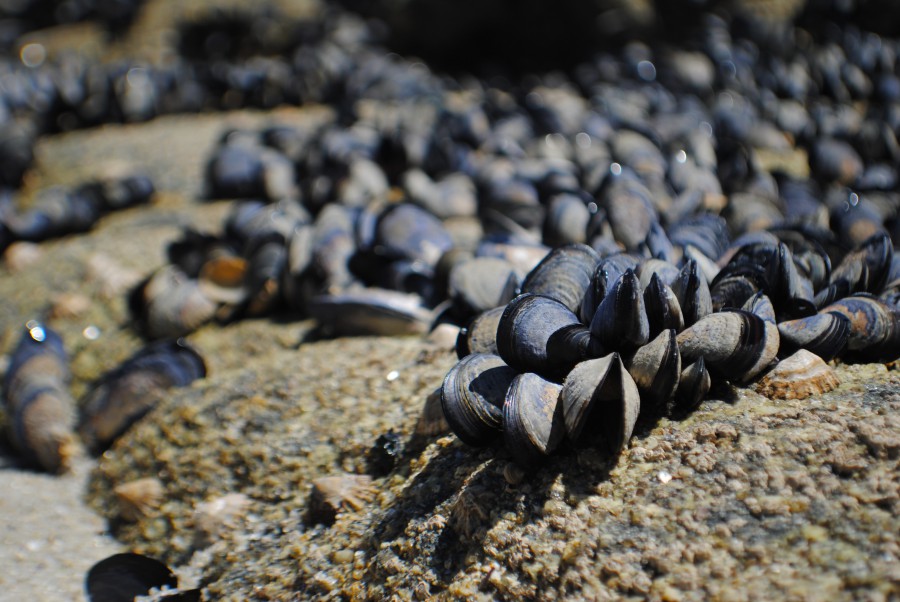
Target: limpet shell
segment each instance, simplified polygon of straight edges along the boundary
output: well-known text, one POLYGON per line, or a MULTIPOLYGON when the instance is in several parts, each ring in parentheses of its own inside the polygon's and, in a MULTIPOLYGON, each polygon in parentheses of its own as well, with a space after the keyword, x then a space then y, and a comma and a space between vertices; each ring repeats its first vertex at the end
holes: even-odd
POLYGON ((789 357, 781 361, 771 371, 761 378, 756 388, 757 392, 772 399, 805 399, 813 395, 825 393, 834 389, 840 385, 840 380, 835 371, 818 356, 811 352, 801 349, 789 357))

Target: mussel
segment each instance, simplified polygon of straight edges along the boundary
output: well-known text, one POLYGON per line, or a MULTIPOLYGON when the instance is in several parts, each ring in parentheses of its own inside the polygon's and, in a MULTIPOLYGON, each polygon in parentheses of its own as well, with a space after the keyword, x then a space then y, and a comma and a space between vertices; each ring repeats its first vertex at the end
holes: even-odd
POLYGON ((49 472, 62 472, 68 469, 72 457, 77 449, 73 431, 75 416, 75 404, 68 390, 69 371, 67 358, 60 335, 37 321, 29 321, 12 355, 4 380, 4 400, 7 413, 10 441, 26 462, 49 472))
POLYGON ((143 348, 116 368, 104 375, 87 394, 82 404, 83 410, 78 430, 86 444, 96 452, 106 449, 111 443, 156 406, 167 389, 174 387, 184 387, 206 375, 205 363, 197 351, 181 339, 155 342, 143 348))
POLYGON ((444 416, 454 432, 462 441, 474 446, 483 446, 500 436, 503 417, 504 401, 511 382, 516 376, 515 371, 504 363, 500 356, 478 353, 469 355, 459 361, 447 374, 441 388, 441 402, 444 416))
POLYGON ((506 447, 517 461, 524 467, 530 467, 555 451, 565 435, 560 397, 561 385, 547 380, 533 373, 524 373, 515 376, 509 385, 503 407, 503 434, 506 447))

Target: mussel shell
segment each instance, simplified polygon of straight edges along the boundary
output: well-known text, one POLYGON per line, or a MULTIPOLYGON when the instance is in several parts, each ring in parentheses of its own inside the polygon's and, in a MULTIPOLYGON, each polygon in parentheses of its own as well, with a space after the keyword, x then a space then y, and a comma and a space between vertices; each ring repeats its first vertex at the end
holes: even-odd
MULTIPOLYGON (((149 557, 134 553, 119 553, 95 563, 88 572, 85 583, 85 588, 90 602, 123 602, 150 595, 151 591, 177 587, 178 578, 165 564, 149 557)), ((201 595, 200 589, 174 591, 164 596, 163 600, 175 602, 199 602, 201 595)))
POLYGON ((440 220, 424 209, 408 202, 390 206, 379 215, 375 229, 375 245, 373 252, 389 259, 407 259, 420 261, 432 267, 436 265, 442 254, 453 246, 453 241, 440 220))
POLYGON ((335 295, 319 295, 311 298, 306 307, 310 316, 316 319, 324 333, 334 336, 349 336, 382 335, 386 336, 420 334, 427 332, 433 320, 432 312, 422 305, 422 299, 417 295, 376 288, 353 289, 335 295))
POLYGON ((840 300, 824 308, 821 312, 833 312, 841 314, 850 320, 850 332, 845 350, 841 357, 846 361, 859 362, 869 362, 874 361, 885 362, 892 361, 900 357, 900 313, 893 307, 874 297, 863 294, 858 294, 840 300))
POLYGON ((805 349, 813 353, 826 362, 841 354, 847 345, 851 328, 849 319, 841 313, 835 312, 821 312, 812 316, 780 322, 778 326, 781 342, 780 355, 785 356, 793 353, 800 349, 805 349))
POLYGON ((587 357, 590 340, 590 333, 579 321, 576 315, 560 302, 549 297, 524 292, 511 301, 506 307, 498 324, 497 339, 498 352, 507 364, 521 372, 534 372, 551 379, 561 378, 572 366, 587 357))
POLYGON ((590 325, 592 341, 600 349, 624 351, 630 351, 647 343, 649 339, 650 328, 639 280, 633 271, 629 269, 623 274, 597 308, 590 325))
POLYGON ((214 317, 217 309, 217 304, 205 296, 196 280, 189 278, 175 266, 167 265, 158 270, 134 289, 129 296, 129 307, 139 326, 148 338, 172 338, 182 336, 191 332, 214 317))
POLYGON ((671 288, 662 281, 658 274, 654 273, 643 293, 644 303, 649 325, 649 337, 654 338, 662 332, 668 329, 673 329, 679 333, 684 327, 684 321, 678 300, 671 288))
POLYGON ((86 444, 95 451, 102 451, 134 424, 154 408, 166 390, 173 387, 184 387, 206 375, 205 362, 196 350, 182 340, 156 342, 144 347, 117 367, 103 376, 86 395, 82 405, 82 415, 78 430, 86 444))
POLYGON ((605 258, 597 266, 591 278, 590 286, 585 293, 579 315, 584 323, 590 323, 596 312, 598 306, 622 275, 629 269, 635 270, 641 262, 635 255, 619 253, 605 258))
POLYGON ((533 373, 525 373, 515 376, 509 386, 503 408, 503 434, 506 447, 515 459, 524 467, 530 467, 552 453, 563 440, 565 433, 562 410, 562 405, 559 401, 561 385, 549 381, 533 373))
POLYGON ((441 387, 441 403, 444 415, 451 428, 460 439, 469 445, 478 446, 486 445, 499 436, 502 426, 504 402, 508 388, 516 374, 499 356, 487 354, 471 354, 459 361, 447 374, 441 387))
POLYGON ((592 277, 600 261, 600 256, 594 249, 583 244, 570 244, 552 250, 526 277, 522 285, 522 292, 538 294, 550 297, 559 301, 573 312, 577 312, 591 283, 592 277))
POLYGON ((710 291, 712 306, 714 311, 718 311, 729 308, 740 307, 751 297, 760 290, 753 280, 744 275, 734 275, 715 281, 710 291))
POLYGON ((677 279, 670 285, 679 302, 685 326, 690 326, 712 312, 712 302, 708 283, 700 271, 698 264, 695 260, 688 260, 682 268, 677 279))
POLYGON ((588 206, 580 196, 570 193, 563 193, 555 196, 549 202, 543 229, 543 240, 546 245, 555 246, 573 243, 587 243, 587 230, 591 215, 588 206))
POLYGON ((448 292, 457 316, 462 317, 475 315, 503 305, 510 301, 518 292, 519 282, 514 266, 504 259, 495 257, 476 257, 458 262, 450 271, 448 285, 448 292))
POLYGON ((497 332, 500 319, 506 307, 495 307, 480 314, 471 320, 466 328, 461 329, 457 341, 456 349, 459 360, 472 353, 484 353, 498 355, 497 344, 497 332))
POLYGON ((697 408, 711 388, 711 377, 705 365, 705 360, 701 357, 683 368, 679 379, 679 383, 674 395, 672 415, 677 416, 684 416, 697 408))
POLYGON ((760 365, 768 358, 774 359, 778 346, 770 337, 763 319, 749 312, 742 310, 733 310, 710 314, 678 334, 677 341, 683 362, 690 364, 702 357, 709 368, 714 369, 730 380, 737 382, 747 382, 755 377, 764 366, 760 365))
POLYGON ((75 416, 75 404, 68 391, 67 384, 69 377, 68 365, 61 338, 54 331, 37 323, 29 322, 13 353, 4 381, 4 396, 10 442, 28 464, 50 472, 62 472, 68 469, 69 462, 76 448, 73 432, 75 416))
POLYGON ((847 284, 847 289, 850 293, 863 292, 879 293, 883 289, 889 275, 893 256, 893 245, 889 236, 885 233, 881 232, 869 238, 847 254, 832 272, 830 278, 830 284, 834 284, 844 280, 847 284))
POLYGON ((639 421, 645 424, 652 424, 661 417, 670 414, 674 393, 678 385, 681 372, 681 358, 677 347, 675 330, 668 329, 662 331, 659 335, 625 359, 625 366, 637 386, 641 398, 639 421))
POLYGON ((601 358, 580 362, 566 377, 560 394, 567 437, 575 447, 598 447, 609 457, 615 457, 631 435, 640 411, 640 399, 638 389, 622 363, 619 354, 613 353, 601 358))

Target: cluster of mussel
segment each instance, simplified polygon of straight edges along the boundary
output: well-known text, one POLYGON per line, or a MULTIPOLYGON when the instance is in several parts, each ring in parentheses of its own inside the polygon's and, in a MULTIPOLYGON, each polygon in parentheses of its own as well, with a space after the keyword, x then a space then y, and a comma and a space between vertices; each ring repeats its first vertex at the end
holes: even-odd
POLYGON ((185 386, 206 375, 205 363, 197 351, 182 340, 157 341, 148 345, 99 379, 77 405, 68 390, 70 376, 68 359, 61 336, 42 323, 31 321, 27 325, 12 354, 3 385, 3 398, 10 441, 28 464, 52 472, 65 472, 78 448, 78 436, 91 451, 99 453, 107 449, 112 442, 151 410, 168 388, 185 386))
POLYGON ((15 206, 13 195, 7 192, 0 193, 0 252, 16 241, 39 242, 64 235, 88 231, 105 213, 148 203, 155 190, 152 180, 144 174, 135 172, 131 173, 111 173, 104 177, 69 188, 58 186, 42 190, 35 201, 27 210, 19 211, 15 206))
MULTIPOLYGON (((847 361, 893 361, 900 358, 900 307, 896 305, 900 274, 889 236, 877 233, 847 254, 833 270, 825 250, 801 229, 786 228, 778 232, 760 231, 741 236, 718 257, 720 267, 698 250, 715 274, 709 283, 699 260, 688 258, 680 268, 666 260, 621 253, 602 257, 590 246, 575 244, 555 248, 523 280, 520 293, 505 305, 483 312, 461 331, 457 349, 460 361, 446 376, 441 388, 441 405, 453 432, 469 445, 485 446, 502 437, 509 454, 525 466, 554 452, 567 440, 572 447, 593 447, 613 459, 637 427, 653 425, 660 417, 681 415, 694 409, 708 392, 715 377, 741 386, 753 381, 799 349, 813 362, 810 378, 819 378, 824 362, 839 357, 847 361)), ((834 387, 834 381, 821 382, 820 393, 834 387)), ((804 375, 792 374, 799 387, 804 375)))

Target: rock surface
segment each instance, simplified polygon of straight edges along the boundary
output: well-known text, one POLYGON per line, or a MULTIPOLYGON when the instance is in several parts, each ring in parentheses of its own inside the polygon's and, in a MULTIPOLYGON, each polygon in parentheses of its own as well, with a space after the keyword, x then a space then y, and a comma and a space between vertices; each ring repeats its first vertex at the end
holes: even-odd
MULTIPOLYGON (((188 389, 176 391, 101 458, 86 490, 90 505, 108 519, 110 531, 127 547, 191 570, 210 599, 354 598, 415 597, 533 598, 774 599, 891 599, 900 587, 900 374, 879 365, 836 368, 843 384, 833 392, 800 401, 772 401, 748 390, 721 390, 686 421, 664 423, 630 441, 613 471, 587 452, 562 454, 539 469, 524 471, 501 452, 468 448, 451 435, 427 439, 412 436, 423 402, 455 360, 452 352, 419 338, 362 338, 308 342, 309 322, 254 320, 225 326, 209 325, 188 338, 207 357, 211 375, 188 389), (377 495, 360 509, 342 510, 333 525, 317 524, 307 516, 312 480, 339 472, 371 474, 377 495), (111 488, 147 475, 159 478, 167 492, 158 512, 131 524, 122 520, 111 488), (227 494, 243 494, 249 499, 213 538, 195 533, 195 509, 227 494), (403 449, 387 475, 373 469, 370 452, 380 435, 397 433, 403 449)), ((75 392, 141 345, 129 329, 121 293, 109 296, 87 267, 100 254, 115 266, 144 275, 162 262, 163 247, 183 223, 219 224, 227 205, 196 201, 200 165, 219 131, 236 120, 324 118, 291 110, 274 115, 243 113, 209 117, 177 117, 50 138, 41 147, 34 186, 76 179, 78 166, 95 166, 123 154, 138 158, 160 176, 162 193, 152 206, 109 215, 91 233, 44 243, 31 263, 1 277, 3 349, 10 350, 18 325, 49 307, 60 292, 88 297, 88 309, 58 313, 51 323, 62 333, 73 359, 75 392), (100 329, 96 341, 83 336, 90 324, 100 329), (163 153, 158 142, 176 141, 163 153)), ((70 529, 71 521, 90 526, 90 511, 80 503, 82 481, 77 478, 55 479, 8 467, 5 476, 3 527, 13 540, 10 575, 34 572, 33 593, 52 575, 71 592, 79 589, 86 566, 116 546, 108 540, 89 560, 85 551, 97 530, 70 529), (53 553, 32 547, 43 538, 52 542, 53 553), (56 505, 34 504, 52 490, 56 505), (18 528, 33 523, 28 538, 18 528)))

